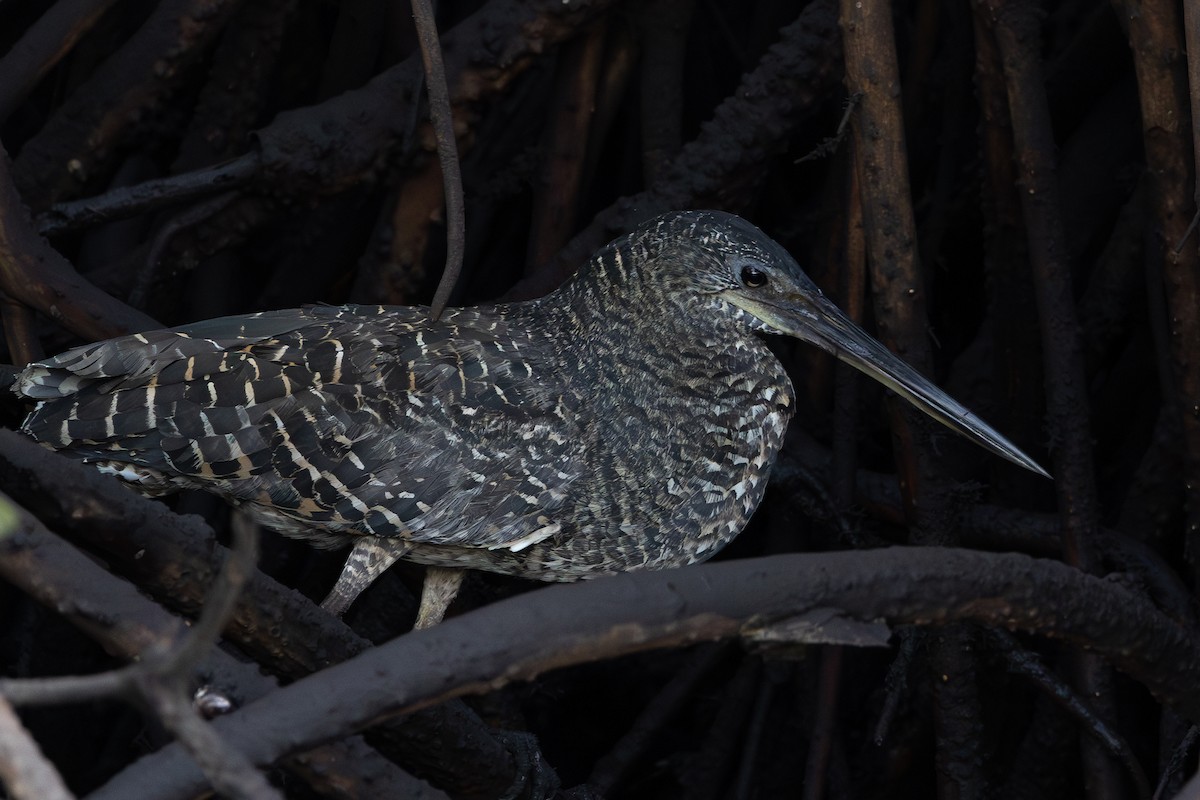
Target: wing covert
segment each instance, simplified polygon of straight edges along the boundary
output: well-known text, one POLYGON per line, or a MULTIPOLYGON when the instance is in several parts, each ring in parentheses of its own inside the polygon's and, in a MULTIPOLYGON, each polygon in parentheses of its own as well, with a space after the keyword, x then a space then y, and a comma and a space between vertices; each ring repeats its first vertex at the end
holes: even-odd
POLYGON ((23 427, 35 437, 88 459, 124 462, 162 474, 170 482, 203 485, 239 502, 264 505, 299 523, 348 532, 411 536, 415 541, 518 548, 555 533, 554 512, 562 505, 566 486, 578 477, 579 434, 569 424, 549 365, 531 361, 516 332, 497 330, 498 321, 467 310, 452 311, 434 328, 419 309, 319 307, 222 319, 84 346, 25 369, 19 392, 40 402, 23 427))

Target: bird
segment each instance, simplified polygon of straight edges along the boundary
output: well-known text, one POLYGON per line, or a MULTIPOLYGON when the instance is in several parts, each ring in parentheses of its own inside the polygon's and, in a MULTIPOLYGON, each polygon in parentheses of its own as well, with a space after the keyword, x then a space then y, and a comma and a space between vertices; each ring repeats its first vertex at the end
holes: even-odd
POLYGON ((341 575, 323 605, 338 614, 400 557, 428 567, 416 627, 438 623, 468 568, 545 581, 572 581, 627 571, 677 567, 710 559, 742 531, 761 500, 797 401, 793 382, 766 342, 769 335, 791 336, 823 349, 878 381, 928 415, 1008 461, 1049 478, 1033 459, 854 324, 820 291, 783 247, 744 219, 718 211, 682 211, 661 215, 602 248, 561 287, 538 299, 449 310, 435 322, 425 307, 318 305, 217 319, 85 345, 23 368, 13 390, 34 404, 21 429, 35 440, 116 476, 149 496, 194 487, 221 496, 267 527, 325 548, 353 546, 341 575))

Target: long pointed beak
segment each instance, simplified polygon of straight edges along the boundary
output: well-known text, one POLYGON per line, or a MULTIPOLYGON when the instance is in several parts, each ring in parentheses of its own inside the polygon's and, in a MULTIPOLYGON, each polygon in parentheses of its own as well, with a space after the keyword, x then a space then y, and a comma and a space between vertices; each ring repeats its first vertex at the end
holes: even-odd
POLYGON ((786 309, 756 304, 751 313, 781 331, 816 345, 884 385, 936 420, 1001 457, 1042 476, 1051 477, 1041 466, 992 427, 929 381, 925 376, 903 361, 851 321, 845 314, 814 287, 814 293, 800 297, 786 309))

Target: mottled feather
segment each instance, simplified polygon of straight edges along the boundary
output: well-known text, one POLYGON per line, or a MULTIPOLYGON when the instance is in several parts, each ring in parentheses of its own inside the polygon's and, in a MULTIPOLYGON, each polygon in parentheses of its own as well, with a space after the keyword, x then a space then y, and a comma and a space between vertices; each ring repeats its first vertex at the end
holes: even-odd
POLYGON ((681 213, 663 217, 600 251, 576 277, 543 300, 450 311, 434 324, 420 308, 323 306, 226 318, 81 347, 25 369, 17 391, 38 402, 24 429, 43 443, 88 460, 151 493, 183 486, 212 490, 287 534, 334 546, 364 536, 399 544, 356 552, 350 563, 385 564, 397 554, 435 566, 473 567, 546 580, 566 580, 633 569, 679 565, 708 558, 740 531, 759 501, 793 407, 792 383, 758 334, 772 328, 728 299, 743 288, 737 273, 746 262, 774 269, 785 284, 816 291, 779 245, 736 217, 712 213, 681 213))

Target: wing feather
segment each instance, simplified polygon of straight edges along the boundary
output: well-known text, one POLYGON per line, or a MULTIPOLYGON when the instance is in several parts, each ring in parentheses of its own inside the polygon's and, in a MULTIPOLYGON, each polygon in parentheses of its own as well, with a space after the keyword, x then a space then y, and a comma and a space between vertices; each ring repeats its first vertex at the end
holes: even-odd
POLYGON ((549 367, 537 361, 538 345, 491 316, 469 310, 453 311, 437 326, 428 325, 423 309, 310 308, 212 320, 174 330, 135 335, 82 347, 25 368, 17 384, 18 393, 40 402, 23 426, 33 437, 87 459, 126 463, 162 474, 165 481, 211 489, 236 502, 264 504, 299 524, 346 532, 408 536, 418 542, 519 550, 560 530, 554 518, 578 472, 579 435, 562 412, 564 401, 549 367))

